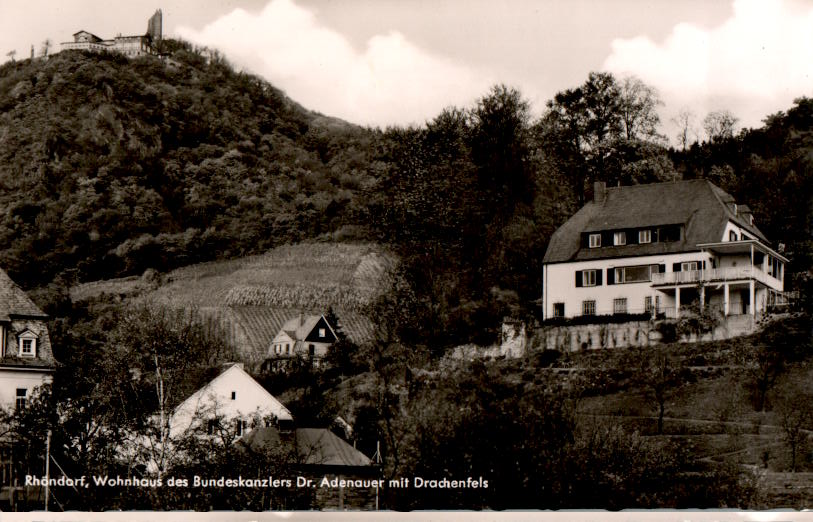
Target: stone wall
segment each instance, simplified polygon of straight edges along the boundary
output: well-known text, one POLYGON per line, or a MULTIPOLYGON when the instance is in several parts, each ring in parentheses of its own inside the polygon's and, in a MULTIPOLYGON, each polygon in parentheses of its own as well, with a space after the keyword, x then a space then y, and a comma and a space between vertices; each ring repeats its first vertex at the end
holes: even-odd
MULTIPOLYGON (((661 342, 662 335, 657 329, 657 322, 647 321, 631 321, 631 322, 612 324, 598 324, 563 326, 544 326, 536 329, 530 343, 530 351, 543 350, 575 351, 593 349, 636 347, 650 346, 661 342)), ((711 332, 700 335, 690 333, 680 338, 679 342, 695 342, 727 339, 752 333, 761 323, 749 315, 730 316, 711 332)))
POLYGON ((542 349, 557 350, 565 352, 593 349, 615 348, 637 346, 647 346, 657 343, 660 339, 660 334, 656 332, 652 323, 648 321, 636 321, 627 323, 611 324, 599 324, 564 326, 547 326, 539 328, 534 333, 533 350, 542 349))

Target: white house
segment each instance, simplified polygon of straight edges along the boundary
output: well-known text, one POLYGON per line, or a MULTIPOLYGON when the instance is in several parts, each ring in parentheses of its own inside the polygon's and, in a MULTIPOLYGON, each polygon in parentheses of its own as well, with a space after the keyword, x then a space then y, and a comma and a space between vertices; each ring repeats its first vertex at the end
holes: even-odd
POLYGON ((309 315, 302 314, 287 321, 272 340, 267 353, 267 365, 275 369, 281 369, 292 357, 299 357, 310 358, 317 366, 321 359, 325 356, 330 345, 336 341, 337 337, 335 332, 323 315, 309 315))
MULTIPOLYGON (((11 410, 25 407, 31 399, 38 387, 51 382, 56 365, 48 333, 46 322, 47 317, 9 277, 4 271, 0 269, 0 408, 11 410)), ((14 471, 14 462, 13 441, 4 438, 0 443, 0 500, 9 493, 7 488, 20 478, 14 471)))
POLYGON ((626 313, 662 314, 677 319, 683 306, 693 303, 716 309, 726 315, 762 313, 782 299, 786 258, 776 251, 756 226, 750 209, 745 205, 738 205, 729 194, 706 180, 683 181, 608 188, 602 183, 594 183, 594 197, 553 234, 543 260, 543 313, 545 319, 626 313))
POLYGON ((11 409, 25 406, 36 388, 51 381, 56 365, 46 324, 47 316, 30 299, 21 288, 14 283, 3 270, 0 270, 0 407, 11 409))
POLYGON ((290 411, 247 373, 243 369, 241 365, 234 364, 177 406, 170 417, 170 438, 175 438, 192 430, 234 429, 237 436, 241 436, 246 429, 271 425, 290 426, 294 420, 290 411))

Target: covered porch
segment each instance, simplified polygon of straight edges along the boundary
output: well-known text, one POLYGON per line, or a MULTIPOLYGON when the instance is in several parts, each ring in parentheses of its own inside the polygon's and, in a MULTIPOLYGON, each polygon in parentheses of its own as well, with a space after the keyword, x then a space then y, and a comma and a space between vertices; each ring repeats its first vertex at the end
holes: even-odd
POLYGON ((701 309, 713 308, 721 311, 723 315, 755 315, 766 311, 769 305, 783 301, 784 265, 788 260, 758 240, 749 240, 702 244, 697 245, 711 256, 711 268, 706 269, 658 273, 652 275, 652 287, 666 295, 666 300, 672 304, 675 318, 679 318, 682 306, 697 302, 701 309))

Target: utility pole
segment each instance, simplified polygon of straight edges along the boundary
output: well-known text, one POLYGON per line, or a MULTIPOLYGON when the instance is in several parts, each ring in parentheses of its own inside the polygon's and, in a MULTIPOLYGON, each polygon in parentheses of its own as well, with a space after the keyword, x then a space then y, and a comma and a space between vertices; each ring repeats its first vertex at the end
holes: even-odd
POLYGON ((49 472, 50 466, 50 452, 51 432, 50 428, 47 432, 46 445, 46 454, 45 477, 46 482, 45 485, 45 492, 44 511, 47 512, 48 510, 49 493, 50 476, 49 472))

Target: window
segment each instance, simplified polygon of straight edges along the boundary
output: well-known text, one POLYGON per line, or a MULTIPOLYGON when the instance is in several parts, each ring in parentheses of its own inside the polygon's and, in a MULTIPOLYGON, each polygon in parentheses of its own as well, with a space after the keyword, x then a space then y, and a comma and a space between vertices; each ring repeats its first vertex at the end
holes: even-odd
POLYGON ((588 270, 579 270, 575 271, 575 287, 589 287, 602 285, 602 278, 603 270, 593 269, 588 270))
POLYGON ((596 248, 601 246, 601 234, 590 234, 589 237, 589 247, 592 248, 596 248))
POLYGON ((651 274, 660 272, 658 265, 640 265, 638 266, 632 266, 615 268, 614 281, 617 284, 643 282, 648 282, 652 279, 651 274))
POLYGON ((556 318, 563 318, 565 315, 565 304, 560 302, 558 303, 554 303, 553 306, 553 316, 556 318))
POLYGON ((651 314, 653 313, 653 301, 651 296, 646 296, 644 302, 644 309, 646 313, 651 314))
POLYGON ((614 235, 614 245, 626 245, 626 232, 622 231, 620 232, 615 232, 614 235))
POLYGON ((614 299, 613 308, 613 314, 622 314, 627 313, 627 298, 618 298, 614 299))
POLYGON ((639 244, 642 244, 651 243, 651 230, 647 229, 645 230, 640 230, 638 234, 638 240, 639 244))
POLYGON ((36 357, 36 344, 37 336, 29 330, 26 330, 18 335, 19 345, 19 357, 36 357))
POLYGON ((290 344, 286 344, 285 351, 286 354, 290 354, 290 344))
POLYGON ((593 300, 582 301, 582 315, 596 315, 596 302, 593 300))
POLYGON ((219 423, 217 419, 210 419, 207 423, 207 433, 208 435, 212 435, 216 434, 219 428, 219 423))
POLYGON ((736 231, 730 231, 729 234, 729 241, 736 241, 738 240, 738 236, 736 232, 736 231))
POLYGON ((698 269, 698 263, 695 261, 691 262, 685 262, 681 263, 681 270, 682 272, 687 271, 697 271, 698 269))
POLYGON ((16 388, 16 406, 17 410, 22 410, 26 408, 27 402, 27 389, 23 388, 16 388))
POLYGON ((236 419, 235 422, 235 433, 237 437, 241 437, 246 429, 247 427, 247 422, 244 420, 240 419, 236 419))
POLYGON ((324 328, 320 328, 319 331, 319 336, 320 338, 324 338, 326 336, 326 332, 324 328))
POLYGON ((310 357, 314 357, 315 353, 315 345, 311 344, 309 344, 308 351, 310 357))
POLYGON ((236 400, 236 391, 232 391, 231 394, 231 400, 236 400))

